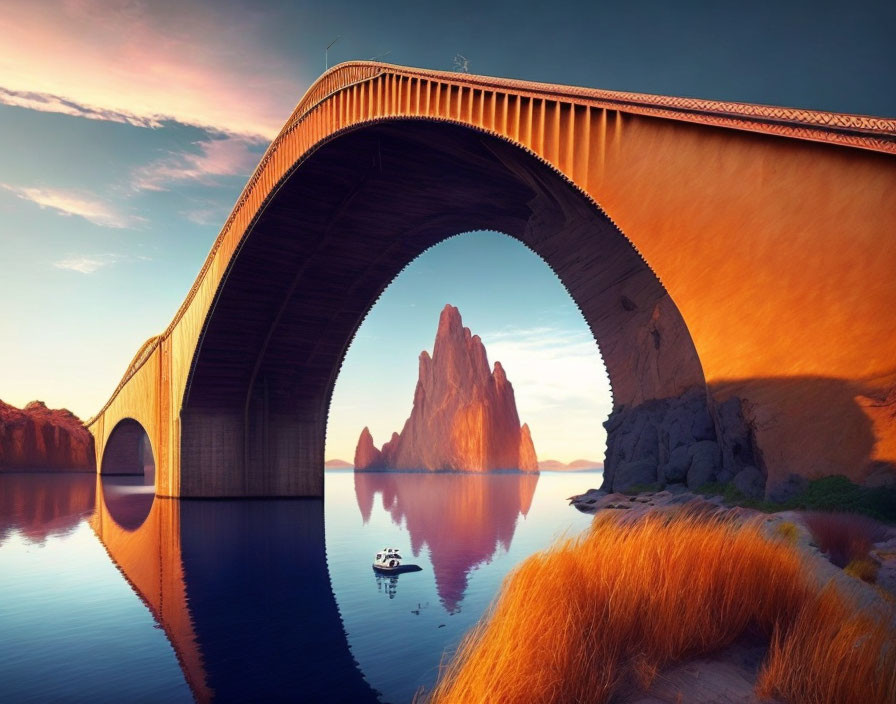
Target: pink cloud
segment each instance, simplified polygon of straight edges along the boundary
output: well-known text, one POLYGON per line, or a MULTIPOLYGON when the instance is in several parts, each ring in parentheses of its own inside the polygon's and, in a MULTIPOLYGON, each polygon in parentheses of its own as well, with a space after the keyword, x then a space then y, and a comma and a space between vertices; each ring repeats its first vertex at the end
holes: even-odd
POLYGON ((139 256, 132 256, 110 253, 101 253, 103 254, 80 255, 73 255, 61 260, 53 262, 53 266, 58 269, 76 272, 83 274, 92 274, 99 270, 113 265, 123 261, 149 261, 149 257, 139 256))
POLYGON ((16 195, 20 198, 34 203, 43 209, 49 209, 66 216, 79 216, 99 226, 120 229, 133 228, 146 222, 144 218, 121 212, 109 204, 83 192, 62 189, 31 187, 19 187, 0 183, 0 187, 16 195))
POLYGON ((184 153, 173 154, 136 169, 133 174, 132 186, 139 190, 166 190, 171 183, 187 181, 195 181, 210 185, 214 184, 216 177, 238 175, 245 176, 250 173, 260 158, 258 154, 251 152, 247 140, 235 137, 198 142, 199 153, 184 153))
POLYGON ((254 15, 227 16, 225 12, 182 4, 174 14, 157 5, 129 0, 47 0, 40 2, 9 0, 0 15, 0 102, 53 112, 153 126, 166 119, 265 141, 273 137, 291 112, 305 82, 294 69, 264 47, 254 15))

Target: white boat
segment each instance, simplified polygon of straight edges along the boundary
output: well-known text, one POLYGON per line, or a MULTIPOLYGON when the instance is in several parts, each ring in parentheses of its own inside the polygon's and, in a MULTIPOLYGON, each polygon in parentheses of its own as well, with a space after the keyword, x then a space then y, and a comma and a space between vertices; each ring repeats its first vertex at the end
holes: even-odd
POLYGON ((387 547, 376 553, 372 567, 376 572, 386 574, 395 574, 404 572, 419 571, 422 569, 417 565, 411 564, 401 565, 402 556, 397 548, 389 548, 387 547))

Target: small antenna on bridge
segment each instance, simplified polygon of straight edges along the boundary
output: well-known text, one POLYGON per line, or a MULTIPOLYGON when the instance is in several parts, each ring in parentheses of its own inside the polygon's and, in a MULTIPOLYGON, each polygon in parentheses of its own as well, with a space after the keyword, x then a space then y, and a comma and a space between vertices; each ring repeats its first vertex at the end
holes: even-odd
POLYGON ((469 73, 469 59, 466 57, 458 53, 455 56, 453 60, 454 68, 455 72, 469 73))
POLYGON ((328 52, 331 47, 342 37, 339 34, 325 49, 325 70, 328 70, 329 66, 328 57, 328 52))

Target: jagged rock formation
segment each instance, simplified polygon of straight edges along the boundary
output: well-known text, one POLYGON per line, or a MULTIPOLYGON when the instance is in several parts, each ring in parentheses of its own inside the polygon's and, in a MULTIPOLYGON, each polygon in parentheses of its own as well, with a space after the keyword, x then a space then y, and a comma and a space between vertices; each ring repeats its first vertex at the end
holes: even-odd
POLYGON ((371 433, 366 426, 362 431, 356 449, 354 459, 354 467, 357 469, 385 469, 382 453, 374 445, 371 433))
POLYGON ((630 409, 622 408, 614 410, 604 425, 607 430, 608 440, 602 489, 606 491, 626 491, 635 486, 686 484, 689 489, 696 489, 710 482, 732 482, 746 494, 756 499, 764 493, 766 483, 760 455, 756 449, 751 425, 744 420, 741 400, 735 397, 717 405, 708 403, 706 392, 695 389, 678 397, 647 402, 630 409))
POLYGON ((51 410, 41 401, 33 401, 20 410, 0 400, 0 471, 45 470, 95 471, 94 439, 78 418, 67 409, 51 410))
POLYGON ((359 439, 354 462, 356 470, 387 469, 411 469, 485 471, 501 469, 537 470, 537 458, 528 425, 520 426, 513 389, 499 361, 490 372, 486 351, 480 338, 463 325, 458 308, 447 304, 441 313, 432 356, 424 350, 420 355, 418 380, 411 414, 400 433, 393 433, 392 438, 378 451, 368 429, 364 428, 359 439))

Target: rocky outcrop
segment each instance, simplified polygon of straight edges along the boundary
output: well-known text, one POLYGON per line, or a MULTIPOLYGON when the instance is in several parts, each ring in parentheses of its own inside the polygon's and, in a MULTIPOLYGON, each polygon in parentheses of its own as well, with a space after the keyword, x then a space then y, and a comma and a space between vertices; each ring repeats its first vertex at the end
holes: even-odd
POLYGON ((66 409, 50 410, 43 402, 33 401, 20 410, 0 400, 0 471, 35 471, 48 470, 71 471, 95 471, 94 439, 78 418, 66 409))
POLYGON ((382 453, 374 445, 371 433, 366 426, 362 431, 356 449, 354 459, 354 467, 366 469, 383 469, 385 466, 382 453))
POLYGON ((523 468, 530 471, 538 469, 538 462, 530 430, 528 424, 523 424, 521 428, 520 434, 519 455, 518 468, 523 468))
POLYGON ((751 496, 761 496, 765 486, 765 477, 759 469, 761 462, 754 446, 752 428, 744 419, 740 398, 731 398, 717 406, 708 401, 706 391, 695 389, 675 398, 650 401, 630 409, 624 407, 614 410, 604 425, 608 436, 602 490, 624 492, 634 487, 684 485, 693 490, 711 482, 727 483, 738 477, 738 487, 751 496))
POLYGON ((483 471, 503 469, 537 471, 537 458, 528 425, 520 426, 513 389, 499 361, 490 369, 485 348, 480 338, 463 325, 458 309, 447 304, 441 313, 432 356, 425 351, 420 354, 418 379, 411 414, 400 433, 393 433, 392 438, 378 452, 367 428, 361 433, 355 456, 355 470, 396 469, 483 471))

